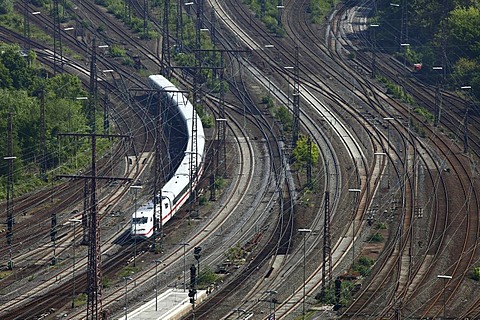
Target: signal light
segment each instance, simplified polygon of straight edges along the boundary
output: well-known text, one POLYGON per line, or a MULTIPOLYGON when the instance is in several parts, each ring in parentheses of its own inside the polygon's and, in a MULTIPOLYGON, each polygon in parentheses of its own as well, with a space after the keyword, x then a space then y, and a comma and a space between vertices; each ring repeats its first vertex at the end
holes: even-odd
POLYGON ((194 257, 197 261, 198 260, 200 259, 200 255, 202 248, 200 247, 195 247, 194 250, 194 257))
POLYGON ((192 264, 191 268, 190 269, 190 287, 193 289, 195 285, 196 281, 196 269, 195 265, 192 264))

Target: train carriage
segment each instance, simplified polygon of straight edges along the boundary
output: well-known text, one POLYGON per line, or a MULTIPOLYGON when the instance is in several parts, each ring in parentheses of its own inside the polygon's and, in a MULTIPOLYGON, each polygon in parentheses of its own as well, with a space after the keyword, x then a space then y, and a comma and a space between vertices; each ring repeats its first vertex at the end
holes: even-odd
POLYGON ((152 236, 154 231, 154 220, 159 221, 161 215, 162 225, 169 221, 187 200, 190 196, 191 191, 196 187, 203 172, 204 161, 205 137, 202 123, 193 106, 179 90, 167 79, 160 75, 151 75, 149 78, 149 85, 153 88, 163 92, 163 95, 169 98, 168 102, 171 107, 176 108, 181 118, 188 135, 187 143, 184 152, 184 156, 180 164, 173 175, 165 184, 161 190, 161 201, 157 201, 157 208, 154 209, 152 200, 141 206, 132 214, 131 233, 132 237, 148 238, 152 236), (196 117, 196 133, 194 138, 193 121, 196 117), (192 168, 196 174, 192 177, 191 173, 192 168), (155 220, 153 216, 154 210, 157 216, 155 220))

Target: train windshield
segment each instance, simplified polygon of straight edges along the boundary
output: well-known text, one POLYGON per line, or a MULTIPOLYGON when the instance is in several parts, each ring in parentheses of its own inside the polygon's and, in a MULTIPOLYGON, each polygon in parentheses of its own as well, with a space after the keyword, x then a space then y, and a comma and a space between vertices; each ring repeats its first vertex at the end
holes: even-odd
POLYGON ((144 224, 148 222, 148 218, 146 217, 136 217, 138 218, 133 218, 133 223, 136 224, 144 224))

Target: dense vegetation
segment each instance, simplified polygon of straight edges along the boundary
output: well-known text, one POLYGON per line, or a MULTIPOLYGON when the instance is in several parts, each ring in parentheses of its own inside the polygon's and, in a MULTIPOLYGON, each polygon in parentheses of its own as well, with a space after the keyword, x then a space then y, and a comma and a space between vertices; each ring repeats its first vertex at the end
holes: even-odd
POLYGON ((243 0, 243 3, 247 4, 255 13, 256 17, 261 19, 268 29, 279 36, 285 36, 285 31, 283 28, 279 19, 282 12, 282 1, 276 0, 243 0))
POLYGON ((378 14, 374 19, 380 26, 377 30, 377 41, 386 51, 396 52, 401 55, 405 54, 400 43, 409 44, 406 50, 407 58, 410 64, 422 63, 422 72, 431 81, 436 81, 445 73, 445 84, 451 89, 456 90, 463 86, 472 86, 472 92, 476 98, 480 98, 480 0, 444 0, 440 1, 422 0, 411 1, 399 0, 378 0, 378 14), (435 65, 444 67, 443 71, 431 70, 435 65))
MULTIPOLYGON (((32 50, 26 57, 18 46, 3 44, 0 58, 0 130, 4 133, 0 142, 0 150, 2 157, 9 155, 8 148, 7 130, 9 113, 12 119, 12 155, 18 158, 14 160, 14 179, 22 181, 15 188, 15 194, 37 187, 43 182, 39 174, 42 163, 49 170, 72 159, 81 146, 82 141, 70 141, 66 138, 59 138, 56 133, 79 132, 85 132, 89 129, 86 113, 86 108, 77 97, 86 95, 82 88, 80 80, 74 76, 63 74, 51 78, 45 70, 36 67, 35 55, 32 50), (43 105, 45 117, 46 158, 43 158, 44 150, 41 144, 42 131, 41 110, 43 105)), ((8 172, 7 161, 3 160, 0 163, 0 199, 5 197, 5 183, 8 172)))

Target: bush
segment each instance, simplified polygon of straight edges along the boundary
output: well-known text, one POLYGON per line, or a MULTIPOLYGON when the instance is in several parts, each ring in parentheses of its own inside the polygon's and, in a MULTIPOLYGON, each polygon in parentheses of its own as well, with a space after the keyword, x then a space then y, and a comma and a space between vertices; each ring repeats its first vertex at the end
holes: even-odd
POLYGON ((374 264, 374 260, 364 256, 362 256, 355 262, 353 266, 353 270, 359 273, 363 276, 367 276, 369 274, 371 266, 374 264))
POLYGON ((216 176, 215 178, 214 185, 215 189, 222 189, 225 185, 225 180, 224 178, 220 176, 216 176))
POLYGON ((207 202, 208 201, 206 196, 203 195, 199 197, 199 205, 201 206, 206 204, 207 202))
POLYGON ((376 228, 380 230, 384 230, 387 229, 387 225, 386 224, 382 222, 383 223, 378 223, 376 226, 376 228))
POLYGON ((212 284, 216 282, 221 278, 207 266, 201 269, 198 281, 198 284, 199 288, 205 288, 212 284))
POLYGON ((375 233, 371 235, 367 238, 368 243, 369 242, 373 242, 377 243, 379 242, 383 242, 384 238, 383 238, 382 234, 378 233, 375 233))
POLYGON ((83 306, 87 304, 87 299, 88 297, 86 293, 82 293, 78 295, 77 295, 74 300, 74 306, 77 307, 83 306))
POLYGON ((480 267, 474 267, 474 269, 473 269, 471 278, 476 281, 480 281, 480 267))
POLYGON ((125 277, 129 277, 136 272, 140 270, 140 268, 138 267, 134 267, 128 266, 124 268, 116 275, 121 278, 125 277))
POLYGON ((335 290, 334 288, 326 288, 325 291, 321 292, 318 293, 315 297, 315 299, 320 300, 318 301, 324 304, 332 304, 332 305, 336 303, 335 290))
POLYGON ((126 54, 125 50, 117 45, 112 45, 110 48, 110 55, 113 57, 124 57, 126 54))
POLYGON ((286 107, 282 106, 280 106, 275 110, 274 115, 282 124, 285 131, 289 132, 291 130, 293 123, 293 117, 289 112, 289 111, 286 107))

